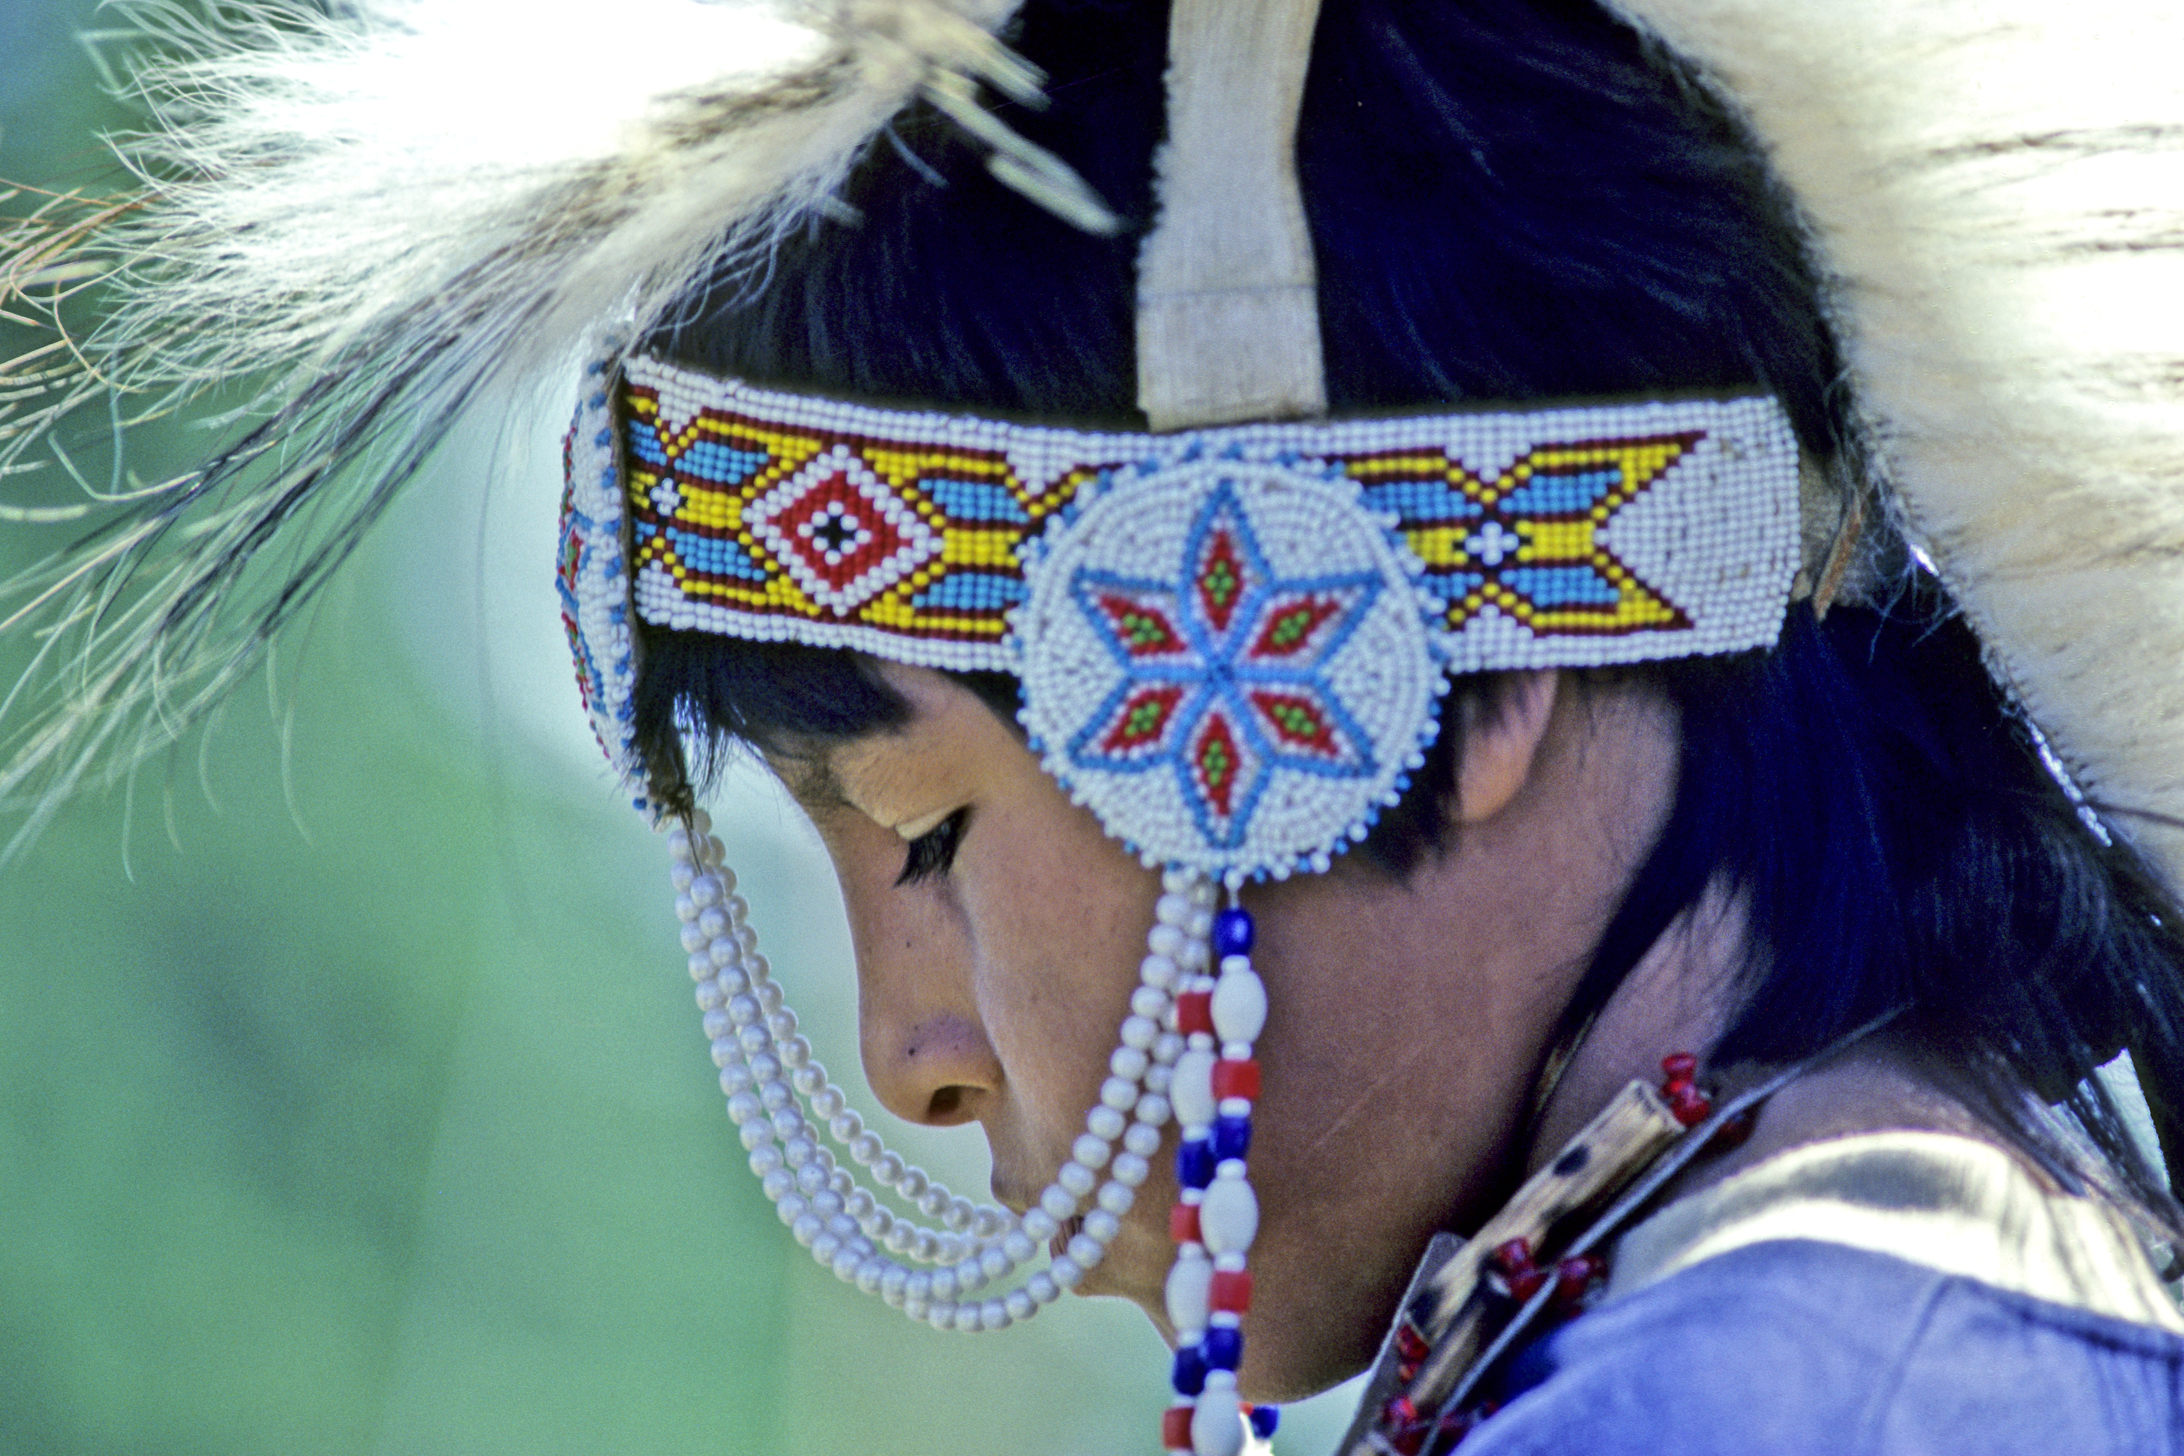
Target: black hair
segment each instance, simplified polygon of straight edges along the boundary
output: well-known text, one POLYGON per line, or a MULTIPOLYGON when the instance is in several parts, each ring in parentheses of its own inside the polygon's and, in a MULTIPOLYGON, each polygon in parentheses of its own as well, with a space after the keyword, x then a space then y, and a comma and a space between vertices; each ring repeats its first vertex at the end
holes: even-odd
MULTIPOLYGON (((1820 1048, 1883 1009, 1906 1007, 1906 1029, 1960 1067, 1999 1123, 2067 1167, 2025 1095, 2065 1104, 2139 1201, 2166 1220, 2178 1213, 2089 1071, 2128 1044, 2154 1100, 2172 1165, 2184 1151, 2166 1089, 2184 1086, 2184 949, 2175 907, 2130 849, 2091 830, 1980 663, 1976 642, 1932 583, 1914 579, 1885 604, 1793 613, 1776 650, 1642 668, 1682 717, 1681 775, 1668 826, 1623 899, 1565 1017, 1578 1029, 1652 944, 1713 885, 1736 891, 1750 919, 1746 997, 1714 1056, 1782 1061, 1820 1048)), ((1826 467, 1856 467, 1839 359, 1798 221, 1743 127, 1703 85, 1590 0, 1326 0, 1303 101, 1297 156, 1318 263, 1328 400, 1338 413, 1470 401, 1595 397, 1762 386, 1784 402, 1807 454, 1826 467)), ((826 220, 783 242, 761 278, 723 272, 649 346, 710 370, 795 389, 1137 427, 1132 326, 1136 236, 1149 216, 1167 34, 1165 9, 1133 0, 1046 0, 1026 7, 1007 40, 1049 75, 1049 108, 998 107, 1009 125, 1063 157, 1137 229, 1109 238, 1076 231, 1001 186, 955 127, 916 107, 864 156, 842 193, 855 221, 826 220)), ((726 744, 854 735, 899 723, 905 706, 855 655, 643 627, 637 731, 670 803, 726 744)), ((1424 772, 1363 847, 1390 874, 1441 848, 1460 734, 1444 730, 1424 772)), ((1491 706, 1494 678, 1460 680, 1444 714, 1491 706)), ((1014 680, 987 675, 970 683, 1004 714, 1014 706, 1014 680)))

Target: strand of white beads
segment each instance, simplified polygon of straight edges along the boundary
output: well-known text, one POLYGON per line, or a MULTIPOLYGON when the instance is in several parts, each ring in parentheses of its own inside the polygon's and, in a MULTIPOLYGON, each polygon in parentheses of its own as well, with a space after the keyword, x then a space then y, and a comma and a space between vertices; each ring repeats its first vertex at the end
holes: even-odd
POLYGON ((1165 883, 1136 993, 1098 1103, 1056 1179, 1022 1220, 991 1206, 974 1206, 883 1145, 825 1074, 774 980, 705 814, 668 830, 678 917, 708 1041, 754 1174, 792 1234, 840 1278, 938 1329, 995 1330, 1030 1317, 1102 1260, 1146 1175, 1170 1111, 1165 1092, 1184 1040, 1164 1029, 1177 983, 1208 964, 1213 892, 1200 876, 1172 874, 1165 883), (1087 1198, 1095 1205, 1050 1264, 1004 1295, 976 1298, 978 1292, 1029 1262, 1074 1217, 1087 1198), (890 1193, 941 1225, 925 1228, 888 1210, 812 1133, 814 1122, 890 1193), (889 1254, 938 1267, 911 1270, 889 1254))

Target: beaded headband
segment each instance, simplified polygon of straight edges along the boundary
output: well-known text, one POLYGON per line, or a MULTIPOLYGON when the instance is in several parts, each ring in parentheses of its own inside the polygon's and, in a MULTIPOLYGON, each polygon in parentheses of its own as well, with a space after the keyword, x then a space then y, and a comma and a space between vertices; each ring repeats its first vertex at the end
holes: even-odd
POLYGON ((588 710, 610 759, 641 790, 628 707, 635 669, 629 613, 655 626, 862 651, 887 660, 957 671, 1010 671, 1024 682, 1026 722, 1049 767, 1150 861, 1253 876, 1321 864, 1397 793, 1431 730, 1444 672, 1618 664, 1763 647, 1775 641, 1799 559, 1798 456, 1788 421, 1771 398, 1745 397, 1221 428, 1158 435, 1099 433, 864 406, 766 390, 641 356, 597 369, 572 437, 561 568, 564 609, 588 710))

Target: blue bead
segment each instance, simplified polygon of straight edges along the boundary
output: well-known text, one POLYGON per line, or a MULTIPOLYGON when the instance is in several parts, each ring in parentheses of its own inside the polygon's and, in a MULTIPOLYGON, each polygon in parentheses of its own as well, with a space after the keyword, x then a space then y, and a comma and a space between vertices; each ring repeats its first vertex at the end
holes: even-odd
POLYGON ((1213 1158, 1216 1162, 1246 1157, 1251 1139, 1251 1121, 1249 1116, 1224 1116, 1216 1117, 1210 1141, 1213 1158))
POLYGON ((1249 1421, 1254 1434, 1261 1440, 1270 1439, 1278 1429, 1280 1413, 1278 1407, 1271 1405, 1258 1405, 1251 1408, 1249 1421))
POLYGON ((1254 941, 1254 925, 1249 913, 1240 909, 1233 908, 1223 910, 1216 916, 1213 929, 1213 946, 1216 957, 1250 954, 1254 941))
POLYGON ((1176 1160, 1178 1182, 1183 1188, 1206 1189, 1214 1177, 1217 1159, 1211 1142, 1203 1137, 1185 1138, 1178 1146, 1176 1160))
POLYGON ((1243 1341, 1240 1329, 1236 1327, 1216 1325, 1206 1331, 1201 1347, 1204 1363, 1208 1368, 1233 1371, 1238 1368, 1242 1355, 1243 1341))
POLYGON ((1175 1353, 1171 1376, 1172 1386, 1179 1395, 1194 1397, 1203 1392, 1207 1371, 1207 1365, 1199 1345, 1180 1347, 1175 1353))

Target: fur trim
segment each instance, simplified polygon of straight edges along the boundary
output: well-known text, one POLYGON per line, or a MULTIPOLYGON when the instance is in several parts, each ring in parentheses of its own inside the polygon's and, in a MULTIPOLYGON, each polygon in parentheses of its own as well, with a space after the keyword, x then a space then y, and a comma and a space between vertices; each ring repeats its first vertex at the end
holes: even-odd
POLYGON ((149 60, 133 79, 156 124, 120 147, 142 189, 120 200, 58 195, 0 227, 0 309, 47 330, 48 343, 0 367, 0 476, 67 464, 61 434, 79 410, 162 413, 240 379, 259 382, 241 438, 200 472, 81 508, 99 527, 75 547, 3 589, 0 628, 43 632, 44 650, 8 702, 29 706, 0 755, 0 797, 32 815, 10 854, 78 783, 122 774, 217 705, 481 392, 568 366, 603 326, 640 331, 725 256, 761 261, 771 240, 825 206, 858 152, 912 99, 923 96, 987 144, 1002 179, 1086 227, 1113 227, 1103 207, 1063 165, 999 124, 977 101, 978 84, 1033 100, 1039 78, 991 38, 1011 0, 813 0, 794 8, 709 0, 363 0, 334 21, 297 0, 144 0, 128 10, 149 60))
POLYGON ((1874 474, 1896 524, 1931 559, 1989 648, 1991 663, 2109 823, 2155 855, 2184 886, 2184 75, 2184 25, 2167 8, 2123 0, 1833 0, 1822 6, 1767 0, 1618 0, 1623 11, 1675 53, 1695 63, 1750 120, 1808 223, 1848 359, 1874 474))

